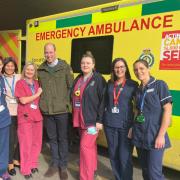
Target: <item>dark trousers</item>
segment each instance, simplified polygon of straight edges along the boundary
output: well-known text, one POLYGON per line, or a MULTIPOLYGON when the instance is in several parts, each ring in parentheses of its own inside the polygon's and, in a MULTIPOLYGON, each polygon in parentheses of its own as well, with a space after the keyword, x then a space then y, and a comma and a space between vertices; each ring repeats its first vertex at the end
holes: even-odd
POLYGON ((9 142, 9 164, 13 164, 13 160, 18 160, 20 159, 19 146, 17 135, 17 116, 11 116, 11 121, 12 119, 11 123, 12 122, 10 126, 9 142))
POLYGON ((0 128, 0 176, 1 176, 6 172, 8 164, 9 154, 9 126, 2 128, 0 128))
POLYGON ((137 147, 138 158, 139 158, 142 169, 142 173, 143 177, 144 180, 164 180, 164 176, 162 172, 162 161, 163 157, 164 149, 159 149, 161 150, 155 149, 149 150, 138 148, 137 147))
POLYGON ((67 131, 68 127, 68 114, 66 113, 62 114, 54 115, 46 115, 44 116, 45 124, 46 129, 49 140, 50 147, 52 159, 51 165, 54 166, 59 167, 62 169, 67 168, 68 150, 68 135, 67 131))
POLYGON ((116 180, 132 180, 133 176, 132 156, 132 153, 133 147, 131 143, 130 139, 127 138, 128 131, 119 128, 115 128, 107 127, 107 126, 103 129, 105 129, 105 132, 107 140, 108 145, 109 155, 113 173, 115 177, 116 180))

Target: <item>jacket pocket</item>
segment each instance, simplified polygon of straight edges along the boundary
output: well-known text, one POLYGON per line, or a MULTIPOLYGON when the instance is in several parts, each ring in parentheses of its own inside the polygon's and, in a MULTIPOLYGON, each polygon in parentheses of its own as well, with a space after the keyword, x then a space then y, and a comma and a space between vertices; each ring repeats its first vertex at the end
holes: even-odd
POLYGON ((40 98, 40 100, 39 105, 42 112, 48 112, 48 107, 45 99, 44 98, 40 98))
POLYGON ((53 111, 54 113, 67 112, 67 103, 65 101, 57 99, 54 99, 53 107, 53 111))

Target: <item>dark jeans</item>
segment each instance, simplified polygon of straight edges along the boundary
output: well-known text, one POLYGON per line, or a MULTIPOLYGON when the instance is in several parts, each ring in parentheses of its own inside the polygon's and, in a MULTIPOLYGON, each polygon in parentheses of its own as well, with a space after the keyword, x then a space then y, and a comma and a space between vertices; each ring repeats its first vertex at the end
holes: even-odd
POLYGON ((67 167, 68 151, 68 132, 67 134, 68 126, 68 114, 66 113, 62 114, 54 115, 44 115, 45 126, 49 140, 50 147, 52 159, 51 166, 54 166, 59 167, 62 169, 68 168, 67 167))
POLYGON ((162 172, 162 161, 163 157, 164 149, 156 149, 148 150, 140 148, 137 148, 138 158, 139 158, 142 169, 142 173, 143 177, 144 180, 164 180, 164 176, 162 172))
POLYGON ((20 160, 19 144, 18 142, 17 133, 17 116, 11 116, 12 123, 11 123, 10 127, 9 142, 9 164, 13 164, 13 160, 20 160))

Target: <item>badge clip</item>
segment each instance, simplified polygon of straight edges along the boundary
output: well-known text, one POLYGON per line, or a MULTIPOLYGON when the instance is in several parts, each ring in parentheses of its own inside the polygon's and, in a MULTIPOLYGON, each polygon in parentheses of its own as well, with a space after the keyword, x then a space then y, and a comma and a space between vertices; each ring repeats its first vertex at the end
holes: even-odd
POLYGON ((79 97, 80 95, 80 90, 76 90, 74 94, 75 94, 75 96, 79 97))

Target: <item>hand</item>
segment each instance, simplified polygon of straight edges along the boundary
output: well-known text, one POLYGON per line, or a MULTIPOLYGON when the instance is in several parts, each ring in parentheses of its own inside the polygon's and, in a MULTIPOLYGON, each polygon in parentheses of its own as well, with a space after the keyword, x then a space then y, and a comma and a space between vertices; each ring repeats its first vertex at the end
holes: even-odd
POLYGON ((164 148, 165 144, 165 140, 164 136, 162 136, 158 135, 155 141, 155 148, 158 149, 164 148))
POLYGON ((126 136, 130 139, 132 139, 132 128, 130 128, 128 132, 128 136, 126 136))
POLYGON ((42 88, 38 88, 38 89, 37 93, 39 97, 40 96, 42 92, 42 88))
POLYGON ((100 123, 96 123, 96 127, 97 131, 102 130, 103 129, 103 125, 100 123))

